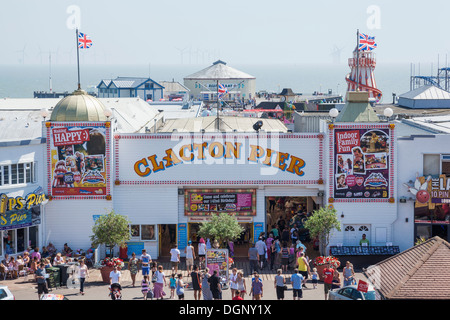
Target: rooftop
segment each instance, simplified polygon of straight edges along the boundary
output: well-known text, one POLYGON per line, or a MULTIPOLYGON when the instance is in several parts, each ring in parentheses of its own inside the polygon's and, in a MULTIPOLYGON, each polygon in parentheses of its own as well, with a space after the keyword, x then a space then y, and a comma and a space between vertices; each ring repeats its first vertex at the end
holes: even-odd
POLYGON ((450 244, 446 241, 438 237, 433 237, 422 243, 367 268, 364 273, 383 298, 392 300, 419 299, 449 299, 450 295, 450 270, 448 266, 450 262, 450 244))
POLYGON ((255 79, 255 77, 226 65, 227 64, 219 59, 210 66, 195 73, 185 77, 184 80, 222 80, 243 79, 255 79))

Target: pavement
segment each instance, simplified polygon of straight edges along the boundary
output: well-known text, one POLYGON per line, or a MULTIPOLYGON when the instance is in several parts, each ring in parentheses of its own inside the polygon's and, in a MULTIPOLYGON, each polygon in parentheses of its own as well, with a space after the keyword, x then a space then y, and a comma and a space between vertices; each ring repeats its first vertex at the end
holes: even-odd
MULTIPOLYGON (((58 294, 62 294, 70 300, 110 300, 109 293, 109 284, 103 283, 101 274, 99 269, 91 267, 89 269, 89 277, 85 283, 85 295, 79 294, 79 286, 72 288, 63 287, 50 289, 49 293, 58 294)), ((22 276, 16 279, 8 279, 0 281, 0 285, 7 285, 14 295, 16 300, 38 300, 37 287, 34 277, 31 275, 26 279, 22 276)), ((132 282, 129 270, 125 268, 122 272, 121 284, 123 289, 122 296, 122 300, 144 300, 140 287, 140 283, 142 279, 142 273, 139 271, 136 277, 135 287, 132 286, 132 282)), ((258 271, 262 279, 264 292, 262 300, 277 300, 274 282, 276 272, 266 269, 258 271)), ((303 296, 302 300, 324 300, 324 286, 320 280, 315 290, 309 278, 306 284, 307 288, 303 289, 303 296)), ((243 271, 248 289, 252 277, 248 260, 244 258, 243 260, 235 259, 234 267, 243 271)), ((169 261, 157 261, 163 268, 168 284, 171 273, 171 269, 169 261)), ((183 275, 184 280, 190 283, 191 280, 185 267, 184 262, 181 262, 179 270, 183 275)), ((185 292, 185 300, 194 300, 193 289, 188 286, 185 292)), ((288 289, 285 293, 285 300, 293 300, 292 285, 288 283, 288 289)), ((224 289, 222 295, 222 300, 231 300, 231 289, 224 289)), ((178 297, 170 298, 170 289, 165 287, 166 296, 163 300, 169 300, 178 301, 178 297)), ((362 273, 356 270, 355 280, 365 280, 366 278, 362 273)), ((282 274, 287 278, 290 278, 293 273, 293 269, 290 269, 282 274)), ((251 300, 251 296, 246 295, 245 300, 251 300)))

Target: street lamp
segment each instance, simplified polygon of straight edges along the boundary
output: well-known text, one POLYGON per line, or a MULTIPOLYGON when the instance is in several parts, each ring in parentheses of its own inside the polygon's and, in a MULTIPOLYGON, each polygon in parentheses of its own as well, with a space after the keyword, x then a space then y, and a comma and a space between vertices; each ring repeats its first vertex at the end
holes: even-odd
POLYGON ((335 119, 339 114, 339 113, 338 109, 334 108, 333 108, 329 110, 329 115, 332 119, 333 124, 335 119))
POLYGON ((393 110, 390 108, 385 108, 383 112, 384 116, 388 118, 387 120, 389 121, 391 116, 393 115, 393 110))

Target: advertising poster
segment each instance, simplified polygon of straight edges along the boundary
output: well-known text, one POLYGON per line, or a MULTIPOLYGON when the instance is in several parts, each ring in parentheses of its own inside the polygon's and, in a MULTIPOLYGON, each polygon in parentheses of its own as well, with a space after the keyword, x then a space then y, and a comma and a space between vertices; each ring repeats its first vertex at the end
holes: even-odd
POLYGON ((207 189, 190 189, 185 191, 185 215, 196 215, 205 216, 213 214, 217 214, 223 212, 232 213, 238 216, 252 216, 256 215, 256 189, 223 189, 219 190, 207 189))
POLYGON ((206 264, 209 269, 211 274, 216 270, 218 271, 218 275, 223 279, 228 279, 229 268, 228 261, 228 249, 207 249, 206 256, 206 264))
POLYGON ((64 127, 58 126, 50 126, 49 142, 50 146, 50 151, 51 192, 52 196, 106 196, 107 179, 106 160, 107 136, 107 129, 105 125, 96 126, 70 125, 68 122, 64 127))
POLYGON ((349 198, 372 199, 376 198, 383 199, 389 198, 389 152, 390 144, 389 129, 335 129, 335 145, 334 154, 335 158, 334 177, 334 198, 338 199, 349 198))
POLYGON ((185 247, 186 249, 187 241, 187 224, 185 223, 179 223, 178 226, 177 230, 178 248, 180 251, 184 251, 185 247))

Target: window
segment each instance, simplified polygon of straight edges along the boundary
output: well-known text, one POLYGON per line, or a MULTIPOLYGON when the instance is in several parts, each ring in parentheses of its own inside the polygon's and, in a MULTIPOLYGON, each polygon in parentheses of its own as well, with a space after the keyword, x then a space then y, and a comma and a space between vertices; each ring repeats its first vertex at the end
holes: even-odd
POLYGON ((355 231, 354 227, 352 226, 347 226, 345 229, 345 231, 355 231))
POLYGON ((156 240, 155 231, 155 225, 141 225, 141 240, 156 240))
POLYGON ((440 173, 440 155, 438 154, 424 154, 423 157, 423 174, 424 176, 433 175, 439 175, 440 173))
POLYGON ((359 229, 359 231, 369 231, 368 227, 366 226, 360 226, 359 229))
POLYGON ((130 227, 131 237, 140 237, 140 226, 138 225, 131 225, 130 227))
POLYGON ((362 293, 360 291, 352 289, 352 294, 351 298, 355 300, 359 299, 364 300, 362 293))
POLYGON ((34 183, 36 180, 35 167, 35 163, 31 162, 26 163, 22 163, 6 165, 0 165, 0 186, 7 185, 13 185, 29 183, 34 183))

